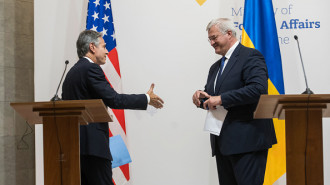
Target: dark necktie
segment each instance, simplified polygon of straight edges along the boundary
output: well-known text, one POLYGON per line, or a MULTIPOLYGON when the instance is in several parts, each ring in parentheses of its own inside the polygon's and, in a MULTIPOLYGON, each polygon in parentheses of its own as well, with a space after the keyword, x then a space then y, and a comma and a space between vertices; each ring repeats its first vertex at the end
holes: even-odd
POLYGON ((220 66, 220 70, 219 70, 216 82, 215 92, 219 87, 220 85, 220 76, 221 76, 224 65, 226 58, 227 57, 222 57, 221 59, 220 66))

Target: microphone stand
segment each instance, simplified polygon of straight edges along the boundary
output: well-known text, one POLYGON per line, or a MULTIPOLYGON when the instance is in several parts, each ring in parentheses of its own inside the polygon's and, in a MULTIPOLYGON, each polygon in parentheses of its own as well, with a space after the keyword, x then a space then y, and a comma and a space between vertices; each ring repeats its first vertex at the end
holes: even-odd
POLYGON ((310 88, 308 86, 307 79, 305 71, 303 62, 299 43, 298 38, 298 36, 296 35, 294 35, 294 39, 296 40, 298 45, 298 49, 300 56, 302 67, 305 81, 306 85, 306 90, 301 94, 314 94, 312 90, 310 90, 310 88))
POLYGON ((64 154, 62 148, 61 141, 60 143, 59 135, 58 126, 56 122, 55 102, 60 100, 62 99, 58 97, 58 91, 61 84, 69 62, 67 59, 65 62, 65 69, 63 73, 59 84, 58 85, 56 92, 53 98, 51 98, 51 100, 53 103, 53 110, 54 118, 55 128, 57 140, 59 147, 59 158, 60 172, 60 179, 61 185, 63 185, 63 168, 64 154))
POLYGON ((67 68, 67 66, 69 62, 67 59, 65 62, 65 69, 62 75, 60 82, 58 86, 55 94, 53 98, 51 98, 51 101, 58 101, 62 99, 58 97, 58 92, 60 85, 61 84, 65 73, 67 68))

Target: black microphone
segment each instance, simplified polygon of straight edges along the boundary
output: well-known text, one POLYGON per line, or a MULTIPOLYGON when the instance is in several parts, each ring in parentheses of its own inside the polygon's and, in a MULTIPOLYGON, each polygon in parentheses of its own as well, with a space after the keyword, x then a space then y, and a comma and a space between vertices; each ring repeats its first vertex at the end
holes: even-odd
POLYGON ((298 47, 299 52, 302 66, 303 71, 306 85, 306 90, 301 94, 314 94, 309 88, 308 86, 307 79, 305 71, 303 62, 301 52, 299 43, 298 38, 298 36, 296 35, 294 35, 294 39, 297 41, 298 47))
POLYGON ((65 69, 63 73, 59 84, 57 88, 56 92, 54 96, 51 100, 52 101, 58 101, 62 99, 58 97, 58 91, 62 81, 67 68, 67 66, 69 63, 69 62, 67 59, 65 62, 65 69))

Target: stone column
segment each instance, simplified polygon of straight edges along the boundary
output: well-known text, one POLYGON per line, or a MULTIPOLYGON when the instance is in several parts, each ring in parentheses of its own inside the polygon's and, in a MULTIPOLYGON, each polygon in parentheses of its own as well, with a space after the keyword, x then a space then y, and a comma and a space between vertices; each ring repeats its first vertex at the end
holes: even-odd
POLYGON ((34 100, 34 12, 34 0, 0 0, 0 184, 3 185, 35 185, 35 162, 34 125, 31 129, 23 119, 17 115, 9 105, 10 102, 28 102, 34 100))

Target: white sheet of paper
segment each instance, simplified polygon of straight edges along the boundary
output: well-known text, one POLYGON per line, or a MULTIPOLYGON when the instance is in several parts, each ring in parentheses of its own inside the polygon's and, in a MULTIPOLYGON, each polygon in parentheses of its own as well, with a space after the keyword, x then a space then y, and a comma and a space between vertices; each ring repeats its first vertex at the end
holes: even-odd
POLYGON ((208 110, 206 118, 204 127, 204 131, 210 132, 212 134, 219 136, 222 126, 224 120, 227 114, 227 110, 222 106, 217 106, 215 110, 208 110))

